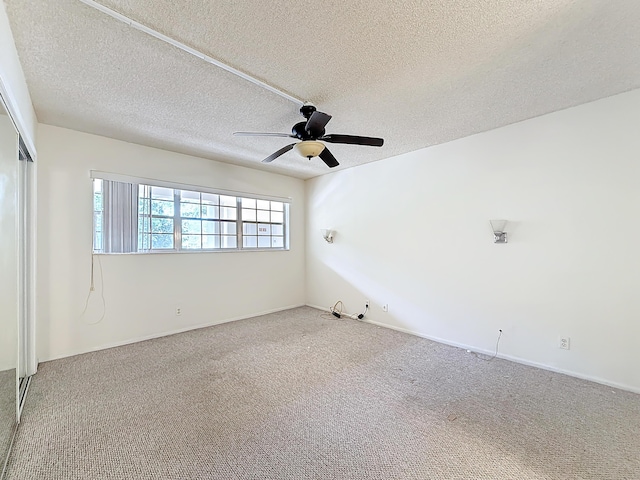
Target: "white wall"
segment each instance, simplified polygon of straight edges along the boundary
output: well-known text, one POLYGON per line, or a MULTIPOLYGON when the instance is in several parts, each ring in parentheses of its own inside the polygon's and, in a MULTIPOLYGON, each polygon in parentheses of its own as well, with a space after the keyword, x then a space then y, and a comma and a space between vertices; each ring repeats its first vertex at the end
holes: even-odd
POLYGON ((41 361, 80 353, 207 324, 212 324, 304 304, 304 184, 302 180, 188 156, 40 124, 38 134, 38 353, 41 361), (196 185, 291 198, 291 251, 123 255, 96 255, 96 290, 91 296, 85 317, 81 316, 89 289, 92 241, 92 186, 89 176, 90 169, 196 185), (106 317, 98 324, 102 311, 100 292, 100 266, 103 270, 106 317), (174 315, 177 305, 182 309, 182 316, 174 315))
POLYGON ((640 296, 637 292, 640 280, 640 89, 613 97, 408 154, 315 178, 307 182, 307 273, 307 304, 326 307, 342 299, 349 312, 361 311, 366 299, 373 303, 368 320, 445 342, 492 353, 499 329, 504 329, 499 351, 505 357, 640 392, 640 296), (509 244, 494 245, 489 219, 508 219, 509 244), (326 244, 318 231, 322 228, 336 228, 335 244, 326 244), (571 336, 571 350, 558 349, 558 336, 571 336), (380 309, 383 303, 389 304, 388 314, 380 309))
POLYGON ((8 104, 8 108, 22 135, 25 142, 31 153, 35 156, 35 138, 37 126, 37 121, 27 86, 15 46, 4 3, 0 1, 0 93, 8 104))

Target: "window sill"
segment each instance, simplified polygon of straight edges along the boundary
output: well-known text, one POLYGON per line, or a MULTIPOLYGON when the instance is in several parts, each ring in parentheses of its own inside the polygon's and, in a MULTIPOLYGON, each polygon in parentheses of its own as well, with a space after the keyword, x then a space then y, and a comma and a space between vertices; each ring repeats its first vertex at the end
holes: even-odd
POLYGON ((243 249, 227 249, 205 250, 180 250, 182 251, 170 250, 162 251, 162 250, 139 252, 117 253, 93 252, 93 255, 109 256, 112 255, 167 255, 184 254, 202 254, 235 253, 258 252, 286 252, 291 250, 287 248, 247 248, 243 249))

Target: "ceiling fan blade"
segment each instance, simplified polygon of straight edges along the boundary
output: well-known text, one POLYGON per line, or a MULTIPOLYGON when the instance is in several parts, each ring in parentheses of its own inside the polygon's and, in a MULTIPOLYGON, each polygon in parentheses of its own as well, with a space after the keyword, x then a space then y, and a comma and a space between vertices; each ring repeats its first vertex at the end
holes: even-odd
POLYGON ((273 154, 266 158, 261 161, 264 163, 269 163, 271 162, 280 156, 294 148, 295 143, 291 144, 286 146, 273 153, 273 154))
POLYGON ((325 147, 319 155, 319 156, 324 162, 328 167, 333 168, 339 165, 339 163, 335 158, 331 152, 325 147))
POLYGON ((233 135, 236 136, 262 136, 283 137, 296 138, 296 137, 290 134, 282 133, 273 133, 253 132, 234 132, 233 135))
POLYGON ((332 117, 324 112, 314 111, 310 118, 308 120, 305 129, 312 137, 316 137, 322 135, 325 127, 332 117))
POLYGON ((385 141, 381 138, 347 135, 335 134, 332 134, 321 137, 319 140, 325 141, 331 143, 351 144, 358 145, 374 146, 381 147, 385 141))

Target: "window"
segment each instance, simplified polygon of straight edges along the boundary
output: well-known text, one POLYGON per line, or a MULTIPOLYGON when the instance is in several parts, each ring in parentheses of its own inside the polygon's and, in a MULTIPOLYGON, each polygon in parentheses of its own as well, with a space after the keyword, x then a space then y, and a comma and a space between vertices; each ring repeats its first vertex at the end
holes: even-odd
POLYGON ((243 234, 243 248, 284 248, 284 203, 272 201, 243 198, 242 202, 243 234))
POLYGON ((288 201, 254 198, 232 195, 227 192, 203 191, 194 187, 177 189, 166 186, 123 182, 94 177, 93 184, 94 223, 93 247, 95 253, 127 253, 275 249, 288 250, 288 215, 289 205, 288 201))

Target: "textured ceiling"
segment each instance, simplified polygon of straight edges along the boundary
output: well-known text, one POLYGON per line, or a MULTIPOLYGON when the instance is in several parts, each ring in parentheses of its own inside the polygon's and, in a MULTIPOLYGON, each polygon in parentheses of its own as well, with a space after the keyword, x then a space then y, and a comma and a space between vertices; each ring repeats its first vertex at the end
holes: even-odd
MULTIPOLYGON (((483 0, 313 1, 161 0, 99 0, 105 6, 292 95, 315 104, 318 109, 333 115, 326 132, 384 137, 383 148, 330 144, 330 149, 345 168, 419 149, 640 87, 640 3, 636 0, 483 0)), ((285 138, 233 137, 232 131, 290 132, 292 125, 300 120, 298 105, 133 28, 76 0, 4 0, 39 122, 304 178, 326 173, 330 170, 317 158, 308 161, 291 151, 267 166, 259 161, 291 141, 285 138)))

